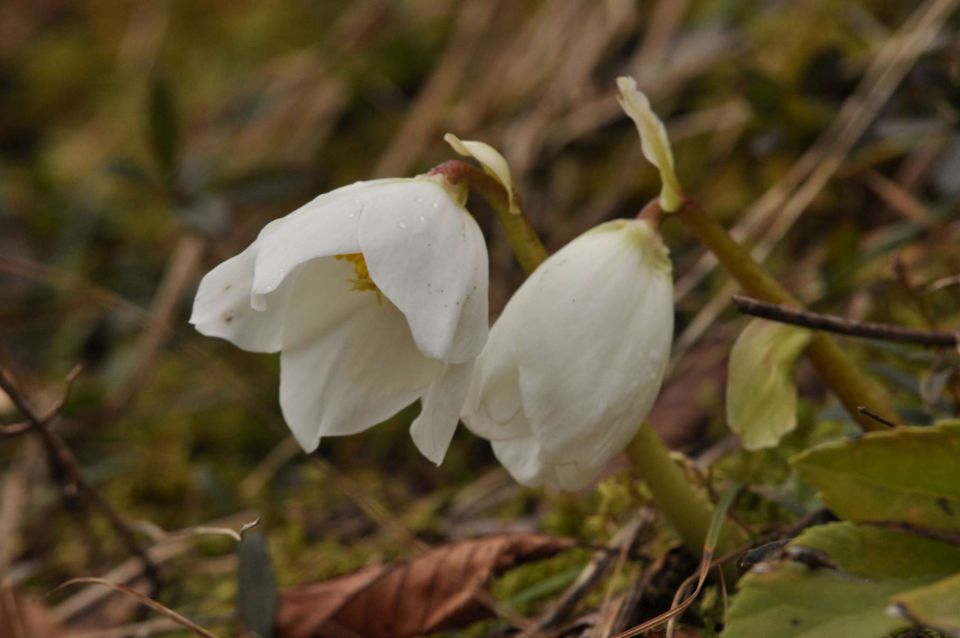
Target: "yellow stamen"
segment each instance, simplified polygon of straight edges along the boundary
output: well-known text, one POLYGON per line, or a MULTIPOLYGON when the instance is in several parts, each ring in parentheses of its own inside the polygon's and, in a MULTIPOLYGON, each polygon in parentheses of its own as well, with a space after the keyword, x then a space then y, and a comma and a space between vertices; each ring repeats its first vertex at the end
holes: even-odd
POLYGON ((352 262, 356 278, 351 280, 352 290, 365 291, 373 291, 377 293, 379 299, 380 293, 379 289, 370 276, 366 262, 362 253, 353 253, 349 254, 339 254, 334 257, 337 259, 352 262))

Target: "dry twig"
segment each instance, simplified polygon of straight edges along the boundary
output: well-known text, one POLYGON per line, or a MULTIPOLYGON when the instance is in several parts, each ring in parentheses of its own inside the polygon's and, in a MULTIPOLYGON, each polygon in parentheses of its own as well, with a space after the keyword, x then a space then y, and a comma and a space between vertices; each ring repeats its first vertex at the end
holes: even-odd
POLYGON ((941 348, 954 348, 960 343, 959 333, 940 331, 917 330, 894 325, 850 320, 845 318, 786 307, 781 305, 768 303, 740 295, 733 295, 731 298, 738 312, 782 323, 828 332, 861 338, 904 343, 908 343, 941 348))
POLYGON ((101 513, 124 543, 130 552, 139 558, 143 565, 144 574, 150 582, 154 592, 158 591, 162 582, 157 567, 136 537, 132 529, 126 521, 100 493, 87 480, 78 461, 61 437, 48 426, 57 417, 67 398, 71 387, 80 371, 79 365, 67 376, 67 386, 61 398, 50 412, 40 416, 33 408, 4 370, 0 369, 0 387, 6 393, 17 408, 27 419, 30 425, 27 431, 36 432, 46 451, 51 467, 51 476, 61 478, 63 490, 67 494, 76 491, 101 513))

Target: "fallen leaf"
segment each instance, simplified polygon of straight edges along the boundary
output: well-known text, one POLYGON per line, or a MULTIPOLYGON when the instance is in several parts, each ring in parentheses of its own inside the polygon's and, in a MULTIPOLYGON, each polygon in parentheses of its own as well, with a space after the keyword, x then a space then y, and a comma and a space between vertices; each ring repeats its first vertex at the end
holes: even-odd
POLYGON ((368 638, 404 638, 462 626, 491 614, 477 595, 492 576, 517 564, 551 556, 574 545, 573 540, 540 534, 513 533, 488 536, 451 543, 433 548, 410 560, 369 566, 356 572, 320 583, 297 586, 282 593, 275 635, 279 638, 324 638, 350 635, 368 638))
POLYGON ((0 638, 55 638, 66 635, 65 629, 52 620, 45 605, 31 598, 21 595, 9 587, 1 587, 0 592, 0 638))

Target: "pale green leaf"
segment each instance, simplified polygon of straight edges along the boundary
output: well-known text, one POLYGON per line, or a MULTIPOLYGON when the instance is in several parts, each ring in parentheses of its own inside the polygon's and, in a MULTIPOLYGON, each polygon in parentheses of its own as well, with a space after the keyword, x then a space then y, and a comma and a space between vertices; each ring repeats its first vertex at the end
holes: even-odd
POLYGON ((792 542, 790 546, 816 550, 826 555, 839 570, 856 577, 876 580, 906 577, 936 577, 960 571, 960 546, 950 544, 901 530, 843 522, 823 525, 810 528, 792 542))
POLYGON ((507 192, 510 212, 514 214, 521 214, 509 166, 505 158, 498 151, 488 144, 477 141, 461 140, 455 135, 448 133, 443 138, 460 155, 473 158, 478 161, 485 172, 499 182, 507 192))
POLYGON ((641 139, 641 147, 644 155, 659 171, 662 183, 661 193, 659 199, 661 208, 667 212, 677 211, 683 200, 682 190, 675 172, 673 153, 666 130, 662 122, 652 109, 649 100, 644 93, 638 90, 635 79, 628 77, 620 77, 617 81, 620 93, 618 100, 623 111, 634 121, 641 139))
POLYGON ((840 517, 856 521, 887 521, 905 523, 922 527, 956 530, 960 528, 960 422, 945 422, 929 427, 902 427, 886 431, 869 433, 858 439, 829 443, 797 455, 791 461, 802 479, 816 487, 824 503, 840 517))
POLYGON ((893 597, 893 613, 907 617, 918 625, 936 629, 954 636, 960 636, 960 573, 926 586, 911 590, 893 597))
POLYGON ((238 566, 237 577, 237 608, 246 628, 254 637, 269 638, 273 633, 279 601, 276 580, 266 540, 261 533, 255 531, 246 534, 237 549, 238 566))
POLYGON ((741 580, 740 589, 728 612, 722 638, 882 638, 891 632, 910 625, 907 621, 889 616, 885 611, 890 596, 924 581, 917 579, 878 581, 857 581, 833 571, 812 569, 796 563, 787 563, 773 572, 748 574, 741 580))
POLYGON ((898 595, 932 583, 960 569, 960 547, 925 538, 901 531, 848 523, 835 523, 812 528, 790 543, 785 554, 794 557, 763 563, 740 581, 738 593, 728 611, 723 638, 881 638, 911 624, 909 620, 889 613, 891 601, 898 595), (814 558, 806 563, 799 562, 803 555, 814 558))
POLYGON ((810 340, 810 331, 778 323, 757 319, 748 324, 735 342, 731 352, 726 393, 726 409, 729 426, 740 438, 744 449, 754 450, 776 446, 783 436, 795 429, 797 424, 797 390, 793 378, 793 369, 796 360, 810 340))

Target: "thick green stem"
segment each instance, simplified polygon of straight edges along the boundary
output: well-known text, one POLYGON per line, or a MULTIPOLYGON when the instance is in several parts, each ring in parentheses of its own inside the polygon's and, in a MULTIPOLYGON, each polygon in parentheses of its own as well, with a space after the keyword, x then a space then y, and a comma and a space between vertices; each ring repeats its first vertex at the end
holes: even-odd
MULTIPOLYGON (((683 472, 670 457, 670 453, 654 430, 648 425, 642 425, 628 450, 634 466, 649 490, 660 511, 677 530, 687 547, 697 555, 701 555, 713 515, 714 507, 688 481, 683 472)), ((441 173, 454 184, 466 180, 472 190, 479 194, 497 212, 515 256, 528 276, 549 256, 535 231, 524 215, 511 212, 507 193, 501 184, 479 169, 458 160, 452 160, 439 165, 432 173, 441 173)), ((717 546, 717 555, 721 555, 733 549, 743 537, 736 528, 724 523, 717 546)), ((736 567, 728 563, 724 568, 725 575, 732 583, 736 577, 736 567)))
MULTIPOLYGON (((535 230, 521 211, 519 214, 511 212, 509 197, 504 187, 496 180, 481 170, 465 162, 458 160, 451 160, 441 164, 430 172, 436 174, 442 174, 452 183, 458 183, 465 180, 473 191, 480 195, 497 214, 512 250, 522 268, 528 276, 549 256, 535 230)), ((519 196, 515 196, 515 205, 520 206, 517 202, 519 196)))
MULTIPOLYGON (((671 457, 669 451, 653 428, 648 424, 644 424, 640 428, 627 449, 633 468, 647 487, 659 512, 664 515, 681 537, 688 549, 701 556, 713 515, 713 507, 701 492, 695 489, 682 470, 671 457)), ((745 539, 742 531, 725 521, 718 541, 715 555, 720 556, 733 550, 745 539)), ((732 583, 736 577, 736 567, 730 563, 725 569, 725 575, 732 583)))
MULTIPOLYGON (((815 331, 806 353, 822 378, 864 430, 886 429, 881 423, 860 413, 859 407, 866 407, 887 421, 896 423, 900 420, 896 410, 877 384, 863 374, 860 369, 829 335, 815 331)), ((763 301, 802 308, 801 304, 753 259, 747 250, 737 243, 718 222, 711 217, 695 202, 688 200, 676 213, 699 238, 748 294, 763 301)))

